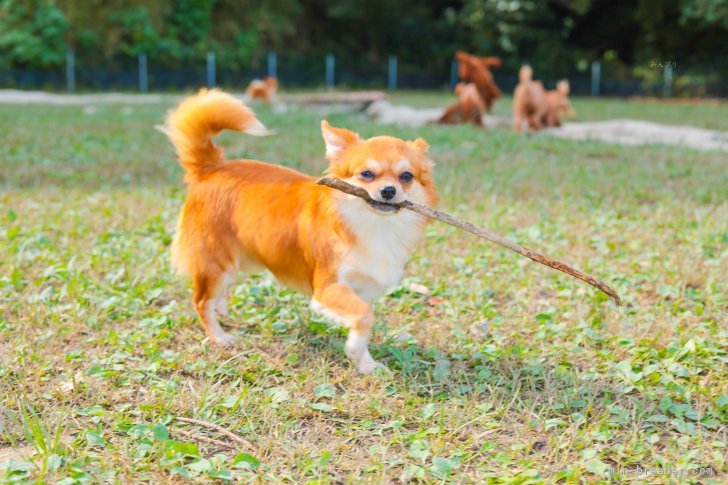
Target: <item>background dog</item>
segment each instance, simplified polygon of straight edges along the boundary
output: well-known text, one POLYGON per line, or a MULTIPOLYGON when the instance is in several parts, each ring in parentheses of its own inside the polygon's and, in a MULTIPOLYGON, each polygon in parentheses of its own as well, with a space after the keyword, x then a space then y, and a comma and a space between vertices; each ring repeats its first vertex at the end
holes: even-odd
POLYGON ((493 78, 490 68, 498 68, 501 64, 500 59, 496 57, 478 57, 467 53, 463 51, 458 51, 455 56, 458 63, 458 73, 461 80, 467 83, 474 83, 485 104, 486 111, 490 112, 494 101, 501 96, 501 92, 493 78))
POLYGON ((252 80, 246 90, 247 98, 251 101, 258 99, 260 99, 267 103, 273 101, 277 93, 278 85, 278 81, 276 77, 267 77, 263 80, 252 80))
POLYGON ((444 114, 437 120, 438 123, 445 124, 465 123, 470 122, 477 126, 483 126, 482 116, 485 110, 485 104, 479 93, 476 85, 472 83, 458 83, 455 88, 455 92, 459 98, 457 102, 448 107, 444 114))
POLYGON ((546 91, 545 98, 547 105, 547 110, 544 121, 545 126, 550 127, 561 127, 561 115, 565 114, 571 118, 575 118, 576 114, 568 98, 570 87, 568 80, 562 80, 557 83, 555 90, 546 91))
POLYGON ((514 90, 513 103, 513 129, 516 134, 521 133, 523 122, 526 121, 530 129, 534 130, 538 130, 542 128, 548 109, 545 90, 541 81, 534 81, 532 68, 527 65, 523 65, 519 71, 519 82, 514 90))

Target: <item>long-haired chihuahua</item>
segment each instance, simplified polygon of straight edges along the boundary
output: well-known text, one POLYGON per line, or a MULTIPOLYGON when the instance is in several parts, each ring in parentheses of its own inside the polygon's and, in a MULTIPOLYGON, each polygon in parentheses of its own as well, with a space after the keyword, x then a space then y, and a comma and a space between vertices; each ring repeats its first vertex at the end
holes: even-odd
POLYGON ((387 136, 364 139, 352 131, 333 127, 323 120, 321 127, 329 164, 327 174, 366 189, 374 203, 316 184, 316 178, 282 166, 251 160, 226 161, 222 149, 212 144, 212 138, 224 129, 241 131, 253 135, 265 135, 267 131, 251 110, 235 97, 218 90, 203 90, 184 101, 168 114, 163 130, 174 145, 188 184, 188 195, 179 218, 171 256, 173 267, 192 276, 194 288, 194 306, 210 340, 216 344, 230 345, 235 339, 221 328, 217 316, 227 314, 227 289, 239 273, 267 269, 281 282, 310 296, 312 310, 350 329, 344 349, 361 373, 369 373, 378 365, 369 353, 368 344, 374 323, 372 302, 401 279, 405 265, 422 235, 426 222, 424 216, 406 210, 398 211, 390 204, 408 200, 430 206, 437 201, 427 143, 421 139, 409 141, 387 136))

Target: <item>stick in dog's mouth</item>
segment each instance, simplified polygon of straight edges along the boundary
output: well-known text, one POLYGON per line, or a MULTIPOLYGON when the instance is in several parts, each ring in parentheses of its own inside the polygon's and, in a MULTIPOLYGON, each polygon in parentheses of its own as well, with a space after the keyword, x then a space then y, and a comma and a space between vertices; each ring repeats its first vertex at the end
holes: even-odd
POLYGON ((570 275, 588 283, 612 298, 617 306, 622 306, 622 300, 614 289, 592 276, 570 266, 542 255, 482 228, 426 206, 408 201, 395 204, 388 204, 373 200, 365 189, 355 186, 336 178, 322 178, 317 181, 317 184, 326 186, 363 199, 377 210, 397 211, 404 208, 462 229, 480 237, 500 245, 534 261, 570 275))
POLYGON ((371 207, 378 211, 385 212, 397 212, 402 208, 398 205, 392 204, 378 201, 371 199, 366 201, 371 207))
POLYGON ((355 186, 336 178, 322 178, 317 181, 317 184, 326 186, 360 198, 369 204, 373 209, 385 212, 397 212, 404 207, 402 203, 388 203, 379 201, 372 199, 369 193, 363 188, 355 186))

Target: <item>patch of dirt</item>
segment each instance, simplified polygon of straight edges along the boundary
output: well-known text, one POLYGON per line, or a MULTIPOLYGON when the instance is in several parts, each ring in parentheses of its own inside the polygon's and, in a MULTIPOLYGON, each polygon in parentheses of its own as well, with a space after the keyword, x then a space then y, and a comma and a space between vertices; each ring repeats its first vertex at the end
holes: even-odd
POLYGON ((33 448, 28 446, 24 447, 18 448, 9 447, 7 448, 0 448, 0 463, 5 461, 12 460, 23 460, 31 456, 33 452, 33 448))
MULTIPOLYGON (((570 122, 561 127, 544 130, 542 133, 551 136, 581 140, 597 140, 624 145, 637 146, 652 144, 661 144, 687 147, 702 150, 728 151, 728 132, 701 129, 685 126, 673 126, 640 120, 624 119, 593 122, 570 122)), ((168 102, 181 97, 152 94, 134 94, 114 93, 92 94, 60 94, 38 91, 0 90, 0 104, 92 105, 99 104, 144 104, 168 102)), ((380 123, 415 127, 435 122, 443 112, 443 108, 428 108, 420 109, 402 105, 393 105, 385 100, 376 100, 368 106, 365 113, 380 123)), ((510 128, 511 118, 487 115, 483 119, 485 127, 489 129, 501 127, 510 128)))
POLYGON ((143 104, 158 103, 175 98, 168 96, 164 96, 156 94, 134 94, 114 93, 92 94, 59 94, 40 91, 4 90, 0 90, 0 104, 35 104, 58 105, 82 105, 105 104, 143 104))
MULTIPOLYGON (((625 119, 593 122, 570 122, 559 128, 552 128, 542 131, 544 135, 581 140, 597 140, 624 145, 637 146, 660 144, 680 146, 704 150, 728 151, 728 132, 708 130, 685 126, 674 126, 639 120, 625 119)), ((380 123, 415 127, 434 122, 445 110, 439 108, 427 109, 418 109, 407 106, 392 105, 387 101, 378 101, 371 104, 365 113, 380 123)), ((486 128, 506 127, 510 128, 511 118, 486 115, 483 119, 486 128)))
MULTIPOLYGON (((404 105, 393 105, 389 102, 385 100, 372 102, 364 112, 381 124, 394 124, 400 126, 406 126, 415 127, 437 122, 436 121, 444 112, 444 108, 425 108, 419 109, 404 105)), ((482 120, 486 128, 492 128, 504 126, 510 126, 511 121, 509 118, 486 115, 482 120)))
POLYGON ((710 106, 719 106, 726 103, 725 100, 718 98, 673 98, 651 97, 633 97, 628 99, 629 102, 636 103, 662 104, 681 105, 703 105, 707 104, 710 106))
POLYGON ((404 105, 393 105, 384 99, 370 104, 365 111, 366 114, 382 124, 393 124, 401 126, 421 126, 426 124, 435 122, 443 112, 443 109, 435 108, 419 109, 404 105))
POLYGON ((545 130, 544 133, 552 136, 582 140, 598 140, 625 145, 638 146, 653 144, 660 144, 680 146, 705 150, 728 151, 728 132, 715 131, 685 126, 674 126, 639 120, 627 119, 618 119, 608 121, 568 123, 562 127, 545 130))

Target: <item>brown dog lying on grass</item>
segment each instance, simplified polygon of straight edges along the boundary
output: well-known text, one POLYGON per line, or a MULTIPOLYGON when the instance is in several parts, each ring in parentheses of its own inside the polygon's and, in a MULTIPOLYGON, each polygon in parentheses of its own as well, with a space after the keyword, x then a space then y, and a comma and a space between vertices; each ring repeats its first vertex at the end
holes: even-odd
POLYGON ((548 106, 545 89, 540 81, 534 81, 532 68, 527 65, 523 65, 519 72, 519 82, 514 91, 513 104, 513 129, 516 134, 521 133, 523 122, 527 120, 529 128, 535 131, 539 130, 543 127, 546 116, 548 112, 548 106))
POLYGON ((576 117, 576 113, 573 108, 568 98, 570 87, 568 80, 562 80, 557 83, 555 90, 546 91, 545 96, 547 107, 547 111, 544 122, 545 126, 552 127, 558 127, 562 126, 561 119, 562 112, 572 119, 576 117))
POLYGON ((455 56, 459 64, 458 73, 460 78, 463 82, 475 84, 481 97, 485 104, 486 111, 490 113, 493 102, 501 96, 501 92, 494 80, 490 68, 500 68, 501 62, 498 57, 478 57, 467 53, 463 51, 458 51, 455 56))
POLYGON ((246 90, 247 97, 251 101, 258 99, 262 99, 264 102, 269 103, 274 99, 277 92, 278 85, 278 81, 276 77, 267 77, 263 80, 255 79, 249 85, 246 90))
POLYGON ((477 126, 483 126, 482 116, 485 109, 485 104, 479 93, 476 85, 472 83, 458 83, 455 88, 455 94, 460 98, 457 102, 448 107, 444 114, 437 120, 437 123, 446 124, 471 123, 477 126))

